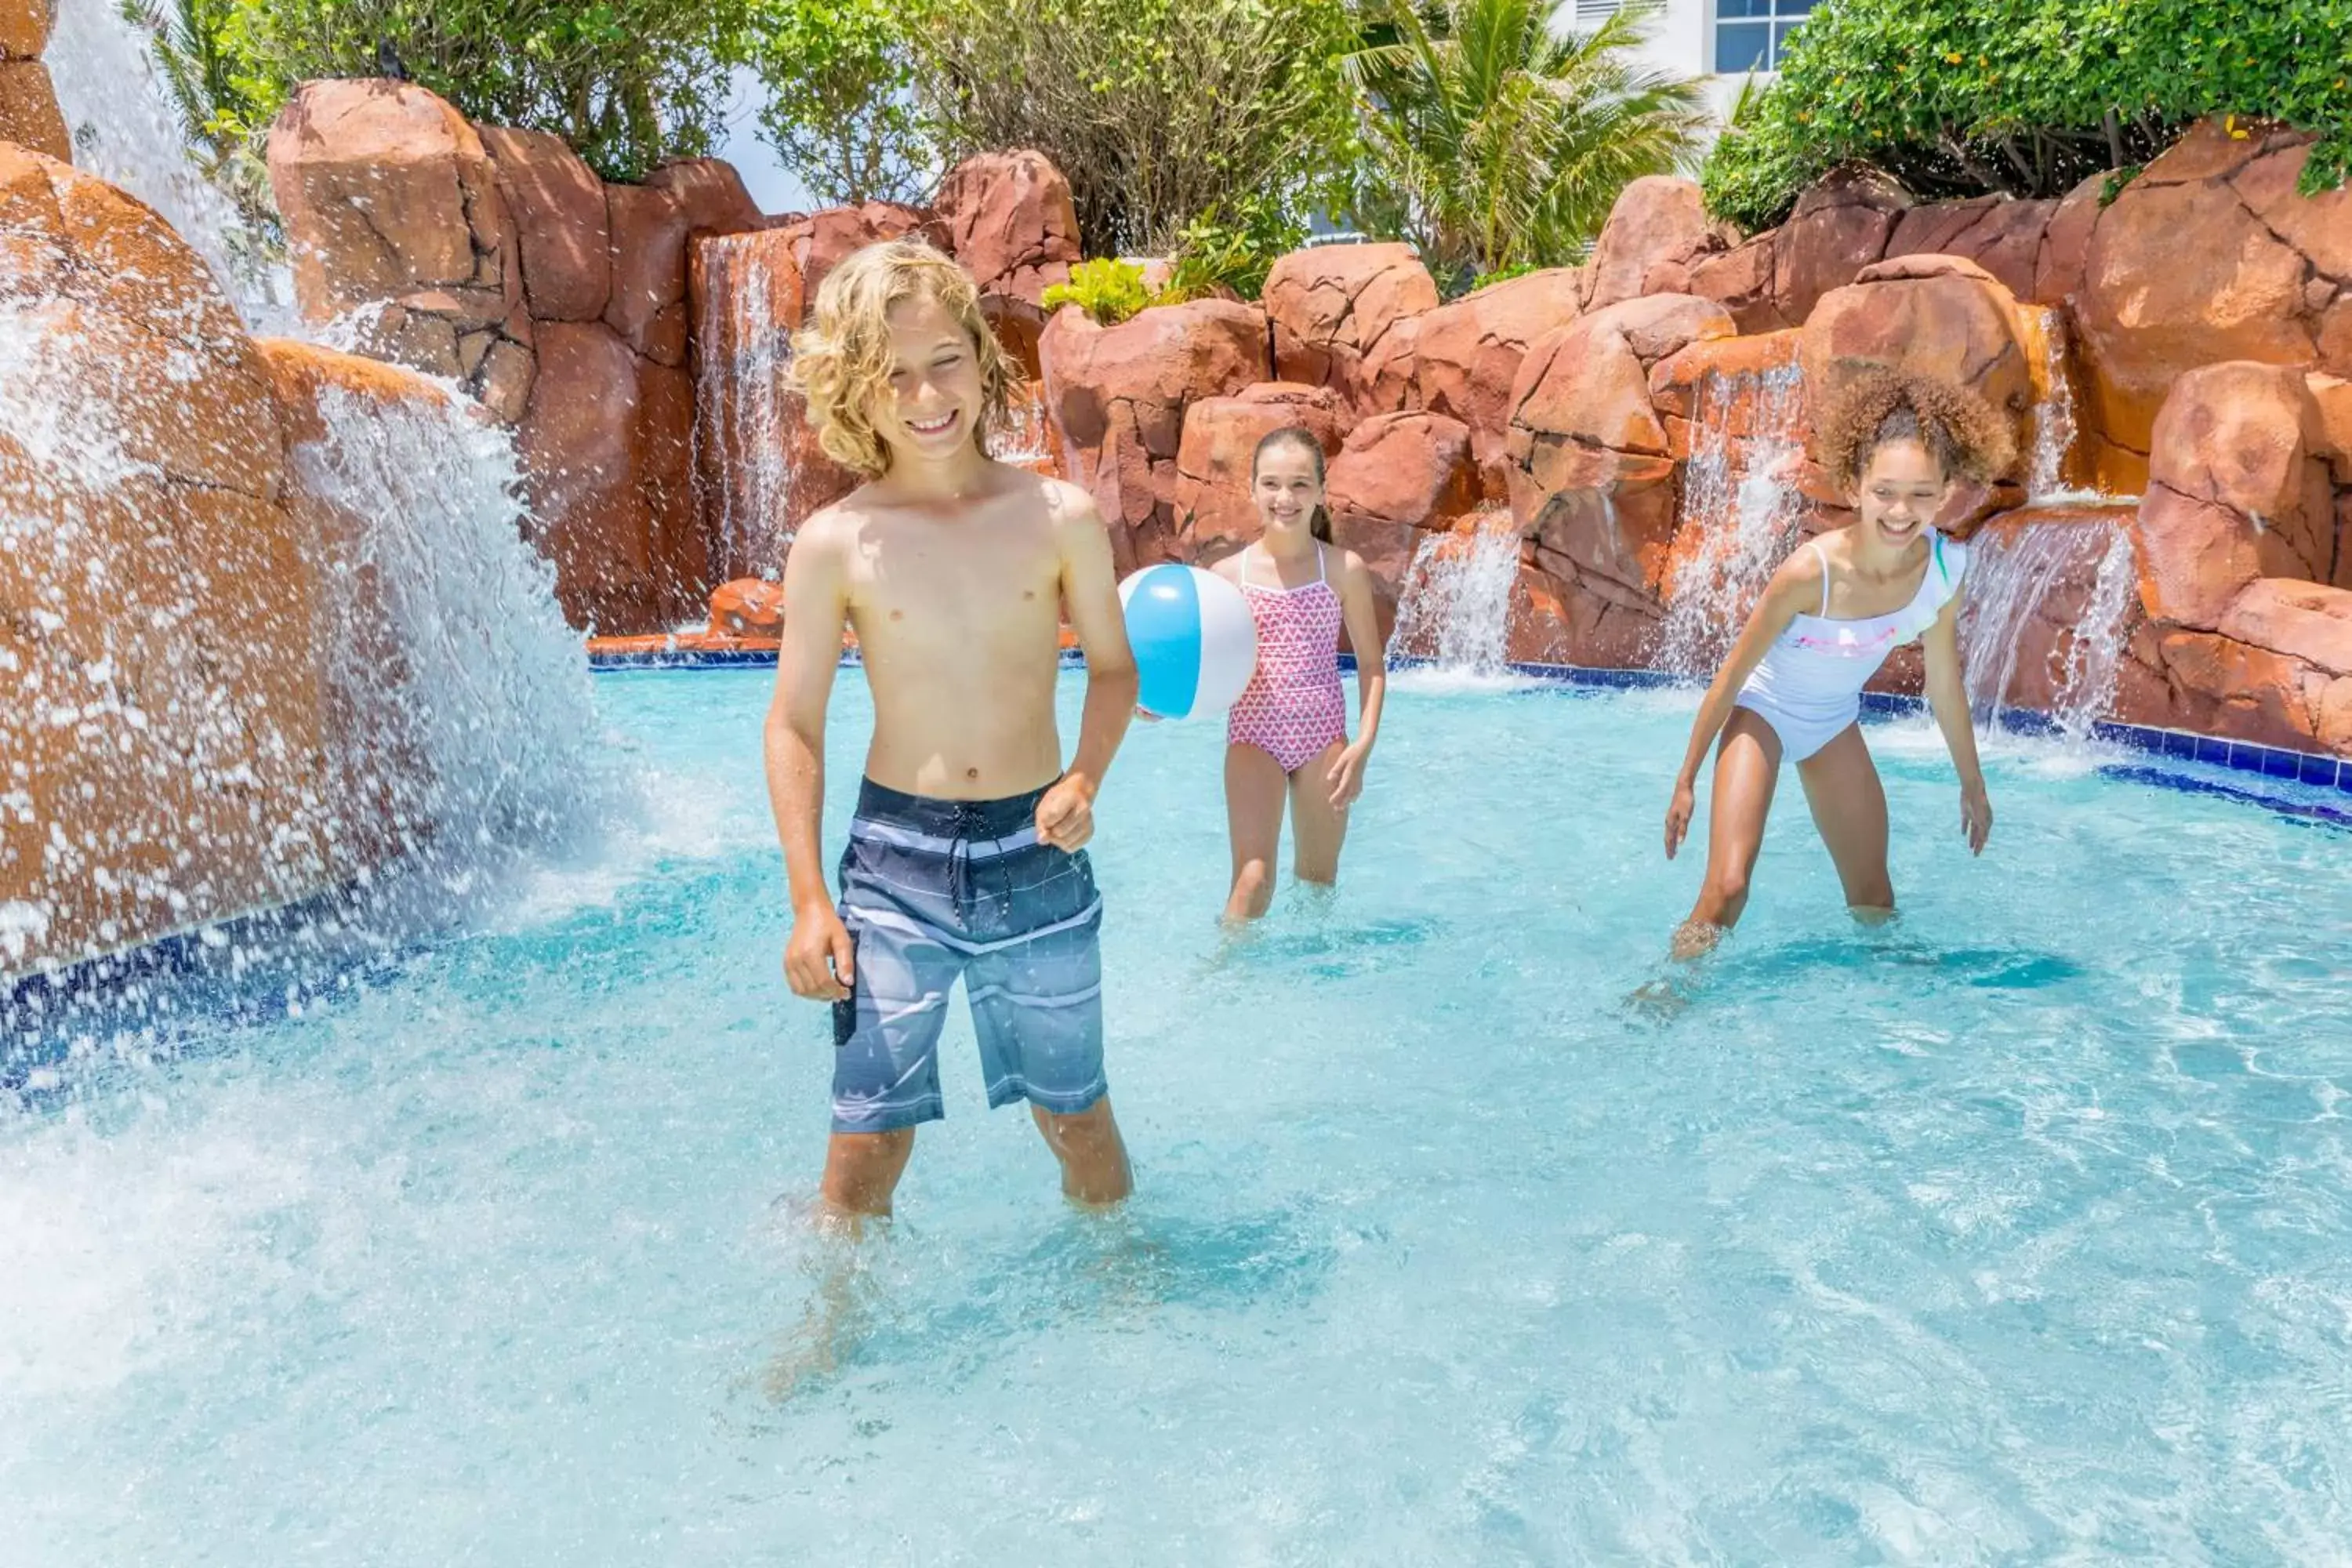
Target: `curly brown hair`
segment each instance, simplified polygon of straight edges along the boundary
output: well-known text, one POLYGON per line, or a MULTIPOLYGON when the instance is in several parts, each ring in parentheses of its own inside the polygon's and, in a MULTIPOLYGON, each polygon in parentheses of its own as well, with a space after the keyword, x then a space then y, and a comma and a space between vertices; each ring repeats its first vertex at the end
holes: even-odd
POLYGON ((2015 441, 2008 424, 1983 397, 1966 386, 1944 378, 1881 367, 1862 374, 1836 394, 1817 435, 1823 463, 1834 481, 1849 491, 1857 488, 1873 455, 1883 445, 1901 438, 1919 441, 1947 476, 1982 482, 2005 471, 2015 459, 2015 441))
POLYGON ((983 402, 973 440, 984 455, 993 436, 1005 426, 1018 374, 982 314, 977 287, 968 273, 946 256, 919 240, 878 242, 857 250, 830 271, 819 286, 810 323, 793 335, 789 385, 804 398, 822 448, 834 460, 870 479, 889 470, 890 452, 871 421, 874 402, 888 389, 893 361, 888 310, 906 299, 929 299, 940 304, 967 331, 978 358, 983 402))

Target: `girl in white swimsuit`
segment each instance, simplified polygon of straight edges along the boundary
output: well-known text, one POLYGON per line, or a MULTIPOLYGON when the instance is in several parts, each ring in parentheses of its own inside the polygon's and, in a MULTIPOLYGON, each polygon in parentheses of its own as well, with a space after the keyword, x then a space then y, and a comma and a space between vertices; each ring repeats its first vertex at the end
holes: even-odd
POLYGON ((1675 956, 1694 957, 1710 949, 1741 915, 1783 757, 1796 763, 1812 814, 1857 920, 1889 919, 1895 900, 1888 871, 1885 795, 1859 728, 1862 689, 1896 647, 1919 638, 1925 658, 1927 695, 1961 780, 1960 826, 1973 853, 1981 851, 1992 823, 1958 655, 1957 619, 1969 557, 1963 546, 1938 534, 1932 522, 1959 479, 1987 479, 2011 463, 2014 445, 2001 418, 1974 392, 1940 379, 1881 370, 1859 378, 1834 401, 1819 434, 1825 466, 1853 496, 1858 521, 1818 538, 1780 567, 1702 703, 1665 819, 1665 852, 1675 857, 1694 816, 1696 774, 1718 734, 1705 881, 1690 915, 1675 935, 1675 956))

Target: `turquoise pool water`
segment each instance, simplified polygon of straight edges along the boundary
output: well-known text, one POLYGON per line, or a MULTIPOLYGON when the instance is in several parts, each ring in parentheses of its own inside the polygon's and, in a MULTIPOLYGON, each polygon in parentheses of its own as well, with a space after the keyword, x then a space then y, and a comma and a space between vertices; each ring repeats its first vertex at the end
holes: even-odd
MULTIPOLYGON (((1748 922, 1675 1016, 1627 1010, 1695 888, 1698 860, 1662 861, 1657 826, 1693 697, 1415 687, 1398 692, 1335 901, 1286 898, 1250 940, 1223 941, 1220 736, 1202 726, 1138 730, 1100 805, 1114 1095, 1139 1166, 1139 1199, 1108 1224, 1068 1213, 1025 1115, 984 1112, 967 1021, 950 1029, 947 1122, 922 1132, 893 1235, 851 1256, 798 1223, 823 1153, 829 1046, 824 1012, 786 996, 776 962, 786 922, 756 759, 761 672, 606 676, 597 694, 647 804, 597 850, 524 877, 465 931, 407 948, 341 999, 270 1022, 204 1025, 161 1060, 81 1067, 0 1116, 0 1559, 16 1568, 120 1564, 2054 1563, 2343 1561, 2352 1510, 2352 837, 2325 824, 2102 776, 2094 759, 2014 741, 1992 746, 1993 847, 1971 863, 1940 748, 1924 725, 1873 731, 1894 804, 1901 925, 1857 937, 1790 780, 1748 922), (776 1366, 814 1367, 781 1403, 765 1390, 776 1366), (834 1303, 831 1368, 808 1325, 834 1303)), ((853 674, 835 700, 835 806, 854 776, 866 695, 853 674)))

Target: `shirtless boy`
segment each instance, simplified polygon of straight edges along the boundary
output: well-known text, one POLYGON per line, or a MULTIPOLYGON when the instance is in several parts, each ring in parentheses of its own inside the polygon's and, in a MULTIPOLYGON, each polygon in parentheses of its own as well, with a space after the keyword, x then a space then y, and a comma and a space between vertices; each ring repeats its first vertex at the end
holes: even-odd
POLYGON ((840 1217, 887 1215, 919 1123, 943 1116, 936 1052, 954 981, 965 980, 992 1107, 1026 1099, 1076 1203, 1108 1205, 1127 1196, 1131 1178, 1103 1075, 1098 895, 1086 855, 1096 795, 1133 710, 1138 689, 1105 529, 1083 490, 991 460, 984 443, 1004 418, 1012 369, 980 313, 974 284, 955 264, 920 243, 894 242, 861 249, 825 277, 810 327, 795 336, 793 371, 828 455, 866 477, 861 489, 802 526, 787 556, 782 650, 764 737, 767 779, 787 870, 794 920, 783 963, 794 994, 833 1003, 836 1048, 824 1206, 840 1217), (845 623, 855 630, 877 712, 835 907, 824 879, 819 846, 825 713, 845 623), (1055 705, 1064 607, 1087 662, 1087 689, 1076 757, 1064 767, 1055 705))

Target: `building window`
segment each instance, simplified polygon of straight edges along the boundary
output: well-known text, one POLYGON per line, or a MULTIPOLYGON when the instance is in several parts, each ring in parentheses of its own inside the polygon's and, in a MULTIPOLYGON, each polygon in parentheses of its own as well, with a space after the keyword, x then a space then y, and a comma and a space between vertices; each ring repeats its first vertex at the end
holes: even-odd
POLYGON ((1786 46, 1812 7, 1813 0, 1717 0, 1714 69, 1720 74, 1777 71, 1786 46))

